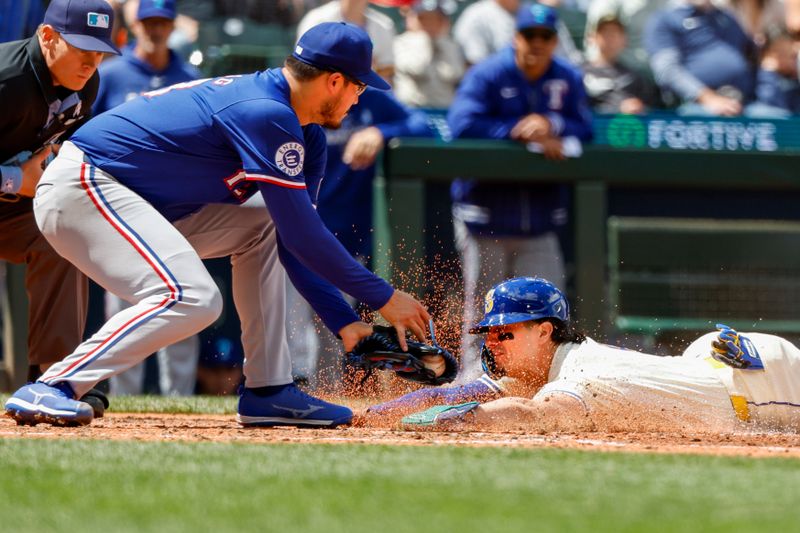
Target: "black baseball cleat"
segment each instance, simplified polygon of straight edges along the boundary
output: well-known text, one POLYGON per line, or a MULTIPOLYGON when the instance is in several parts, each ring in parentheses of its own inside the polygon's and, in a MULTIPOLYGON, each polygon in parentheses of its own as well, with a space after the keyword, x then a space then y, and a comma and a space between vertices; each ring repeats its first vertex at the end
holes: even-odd
POLYGON ((106 395, 98 389, 94 388, 87 392, 84 396, 80 398, 80 401, 87 403, 93 408, 94 418, 101 418, 104 416, 104 412, 110 405, 109 401, 106 395))

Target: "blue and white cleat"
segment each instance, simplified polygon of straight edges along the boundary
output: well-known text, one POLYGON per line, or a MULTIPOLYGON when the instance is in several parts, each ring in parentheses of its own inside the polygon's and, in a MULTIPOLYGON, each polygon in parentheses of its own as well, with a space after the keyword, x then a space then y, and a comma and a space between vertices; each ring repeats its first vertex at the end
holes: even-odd
POLYGON ((237 422, 244 427, 257 426, 277 426, 322 427, 331 428, 339 425, 348 424, 352 421, 353 413, 349 408, 326 402, 322 400, 309 395, 299 389, 295 384, 291 383, 283 387, 280 391, 268 396, 260 396, 245 387, 241 392, 238 407, 237 422))
POLYGON ((68 426, 87 425, 93 420, 93 407, 87 403, 75 400, 70 385, 65 382, 60 383, 55 386, 50 386, 39 382, 25 385, 15 392, 5 403, 5 410, 7 415, 16 420, 19 425, 35 425, 39 423, 68 426))

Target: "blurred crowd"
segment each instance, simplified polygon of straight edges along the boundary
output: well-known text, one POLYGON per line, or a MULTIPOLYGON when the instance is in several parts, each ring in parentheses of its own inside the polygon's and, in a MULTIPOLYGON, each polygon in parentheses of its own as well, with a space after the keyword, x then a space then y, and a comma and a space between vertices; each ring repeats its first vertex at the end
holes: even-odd
MULTIPOLYGON (((374 69, 394 86, 390 93, 367 90, 339 130, 328 132, 328 167, 324 183, 309 187, 318 200, 320 216, 352 254, 368 265, 372 262, 372 184, 377 156, 391 137, 437 135, 423 110, 447 112, 448 135, 455 137, 513 139, 553 160, 579 156, 582 143, 592 140, 592 114, 643 114, 656 109, 696 116, 744 116, 776 119, 800 113, 798 58, 800 47, 800 0, 542 0, 536 4, 515 0, 136 0, 110 0, 117 14, 115 41, 124 53, 100 64, 100 88, 92 111, 99 114, 143 93, 217 73, 209 68, 214 51, 229 42, 290 52, 295 39, 314 24, 344 20, 364 27, 374 43, 374 69), (352 204, 365 208, 353 214, 352 204)), ((567 276, 557 233, 570 217, 568 191, 562 186, 538 187, 534 195, 526 185, 487 187, 465 177, 452 184, 454 238, 463 269, 465 325, 474 321, 484 289, 509 276, 539 274, 562 286, 567 276)), ((237 342, 225 337, 202 343, 192 338, 159 354, 160 391, 171 394, 232 393, 239 378, 242 354, 237 342)), ((325 352, 336 352, 336 340, 323 329, 307 305, 290 289, 289 343, 294 348, 297 380, 313 381, 325 352)), ((0 0, 0 43, 33 36, 48 4, 42 0, 0 0)), ((117 378, 112 391, 131 394, 143 391, 144 369, 117 378)), ((461 353, 478 353, 465 333, 461 353)), ((126 305, 109 295, 108 309, 126 305)))

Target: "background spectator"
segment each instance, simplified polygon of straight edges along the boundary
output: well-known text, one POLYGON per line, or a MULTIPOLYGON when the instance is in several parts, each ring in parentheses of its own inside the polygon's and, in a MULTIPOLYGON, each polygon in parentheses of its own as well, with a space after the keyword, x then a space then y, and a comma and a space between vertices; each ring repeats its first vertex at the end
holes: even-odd
MULTIPOLYGON (((565 158, 564 138, 572 136, 587 141, 592 137, 591 117, 580 71, 565 60, 553 56, 557 45, 557 15, 554 9, 539 3, 519 9, 513 44, 470 70, 459 87, 448 117, 453 136, 463 138, 511 139, 525 144, 537 143, 547 159, 565 158)), ((457 180, 452 185, 454 227, 457 247, 462 261, 465 295, 461 352, 462 370, 458 380, 471 380, 481 374, 478 339, 467 332, 481 314, 483 297, 491 286, 506 278, 524 275, 542 276, 563 287, 565 280, 565 269, 557 232, 568 220, 569 189, 559 185, 504 185, 457 180)))
POLYGON ((800 113, 800 82, 798 82, 797 53, 795 49, 795 42, 787 32, 779 32, 765 42, 756 88, 757 102, 766 106, 781 110, 787 115, 800 113))
POLYGON ((0 0, 0 42, 6 42, 24 39, 32 36, 35 32, 37 27, 43 20, 45 11, 41 0, 0 0))
POLYGON ((394 64, 393 43, 396 33, 393 21, 387 16, 372 8, 368 7, 369 0, 334 0, 308 12, 299 23, 297 31, 298 38, 311 27, 323 22, 335 22, 346 21, 363 27, 373 42, 373 69, 391 84, 394 73, 394 64))
MULTIPOLYGON (((324 223, 352 255, 369 267, 372 258, 373 220, 373 184, 376 158, 390 139, 402 136, 428 137, 432 135, 423 112, 408 109, 395 99, 391 92, 367 89, 348 113, 339 129, 326 129, 327 144, 327 160, 324 178, 320 183, 308 183, 308 190, 324 223)), ((287 281, 287 330, 295 377, 316 383, 318 365, 321 358, 331 354, 338 363, 342 345, 316 317, 312 309, 293 287, 291 283, 287 281)))
POLYGON ((769 33, 785 26, 786 16, 786 9, 783 0, 721 0, 716 4, 722 7, 727 7, 734 15, 743 29, 754 41, 758 47, 763 47, 766 42, 769 33))
POLYGON ((640 74, 624 65, 618 59, 627 46, 626 29, 617 15, 609 15, 600 19, 593 34, 589 35, 589 41, 596 52, 593 58, 585 62, 583 66, 585 87, 592 108, 599 113, 614 113, 637 114, 645 112, 647 107, 653 104, 653 90, 640 74))
POLYGON ((644 44, 643 34, 647 22, 653 14, 665 7, 672 0, 591 0, 587 13, 587 21, 585 33, 585 53, 590 60, 595 52, 589 37, 594 34, 595 29, 599 20, 608 16, 617 16, 627 29, 628 45, 620 58, 621 62, 638 71, 647 73, 650 69, 649 56, 644 44))
POLYGON ((664 90, 673 92, 683 105, 678 111, 686 114, 696 114, 734 116, 741 114, 746 104, 752 101, 754 96, 756 47, 730 12, 716 8, 709 0, 689 0, 677 6, 655 14, 646 27, 645 34, 646 45, 651 57, 651 66, 657 83, 664 90))
POLYGON ((193 67, 184 62, 177 54, 168 47, 168 40, 174 28, 174 22, 177 15, 174 0, 141 0, 134 19, 129 26, 135 42, 122 49, 122 56, 103 62, 99 68, 101 76, 99 92, 93 108, 95 114, 101 113, 140 95, 145 92, 175 84, 200 78, 200 73, 193 67))
POLYGON ((467 62, 471 64, 476 64, 510 44, 514 33, 514 16, 520 5, 520 0, 479 0, 466 8, 456 20, 453 31, 454 38, 461 47, 467 62))
POLYGON ((450 15, 455 4, 452 0, 419 0, 406 14, 407 30, 396 38, 394 44, 394 51, 396 63, 395 90, 398 99, 404 103, 414 107, 445 108, 450 105, 457 86, 465 71, 465 63, 460 48, 450 36, 450 15))
MULTIPOLYGON (((461 47, 468 64, 476 64, 512 43, 515 30, 515 15, 524 3, 519 0, 479 0, 462 11, 454 26, 454 38, 461 47)), ((566 27, 559 20, 558 27, 558 42, 557 55, 575 61, 580 61, 580 55, 566 27)), ((561 0, 547 0, 544 4, 556 7, 560 4, 561 0)))

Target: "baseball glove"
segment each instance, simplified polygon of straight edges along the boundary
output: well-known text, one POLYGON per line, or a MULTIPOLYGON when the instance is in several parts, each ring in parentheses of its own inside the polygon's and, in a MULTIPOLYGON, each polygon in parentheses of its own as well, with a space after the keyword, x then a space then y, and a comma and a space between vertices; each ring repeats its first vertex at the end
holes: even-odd
POLYGON ((396 331, 393 327, 373 325, 373 333, 359 341, 355 348, 345 355, 347 364, 357 369, 366 371, 365 381, 375 369, 393 371, 401 378, 426 385, 440 385, 452 382, 456 377, 458 369, 457 361, 450 353, 436 343, 431 320, 430 326, 432 345, 422 343, 407 339, 408 352, 401 351, 396 331))

